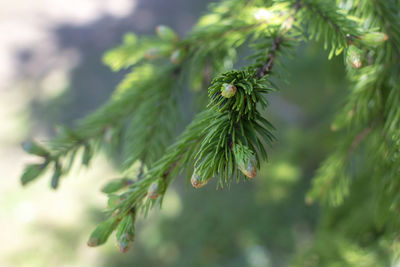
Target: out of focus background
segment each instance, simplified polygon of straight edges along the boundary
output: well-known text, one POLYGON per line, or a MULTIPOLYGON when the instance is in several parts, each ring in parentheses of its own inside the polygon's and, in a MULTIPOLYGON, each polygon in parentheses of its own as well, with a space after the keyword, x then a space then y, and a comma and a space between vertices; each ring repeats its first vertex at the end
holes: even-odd
POLYGON ((281 86, 281 91, 270 98, 271 106, 267 115, 279 129, 276 133, 279 141, 271 150, 269 162, 263 165, 260 173, 254 181, 234 185, 229 189, 217 191, 214 183, 198 191, 186 186, 183 178, 177 179, 166 195, 163 209, 153 211, 148 218, 139 220, 135 244, 127 254, 121 254, 115 246, 114 240, 99 248, 86 247, 87 236, 101 216, 106 200, 100 189, 106 180, 118 175, 103 156, 98 156, 90 169, 75 169, 56 192, 50 189, 46 177, 22 189, 19 179, 24 163, 34 160, 21 151, 20 145, 23 140, 33 137, 41 142, 54 135, 54 127, 59 124, 71 125, 74 120, 87 114, 104 103, 124 73, 114 73, 102 64, 102 54, 120 42, 124 32, 131 31, 139 34, 153 34, 155 26, 164 23, 184 35, 205 11, 209 1, 181 0, 1 0, 0 5, 0 262, 0 266, 41 266, 238 266, 265 267, 289 265, 292 257, 307 247, 313 239, 319 209, 315 206, 307 206, 303 200, 317 166, 334 147, 336 138, 330 130, 330 123, 336 109, 340 106, 347 87, 341 59, 327 60, 327 54, 314 43, 300 48, 294 57, 284 60, 287 71, 284 81, 277 81, 281 86))

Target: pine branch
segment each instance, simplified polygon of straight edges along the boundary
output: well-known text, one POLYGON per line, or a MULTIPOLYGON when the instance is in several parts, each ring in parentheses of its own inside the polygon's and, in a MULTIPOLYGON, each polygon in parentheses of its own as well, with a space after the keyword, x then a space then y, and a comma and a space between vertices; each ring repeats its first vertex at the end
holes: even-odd
POLYGON ((277 51, 280 49, 280 46, 283 41, 283 37, 279 36, 272 41, 272 43, 271 47, 269 51, 268 58, 267 62, 261 67, 258 70, 257 68, 256 76, 260 79, 265 76, 269 74, 271 72, 274 65, 275 60, 277 51))
MULTIPOLYGON (((356 46, 362 46, 371 51, 374 56, 368 59, 368 65, 356 70, 353 66, 348 67, 348 74, 353 84, 353 88, 344 111, 337 118, 332 128, 336 130, 346 127, 351 130, 348 136, 355 136, 354 139, 343 139, 337 144, 340 148, 335 155, 330 157, 323 162, 314 180, 314 184, 308 195, 308 201, 318 198, 324 201, 328 199, 331 204, 338 205, 343 203, 344 197, 349 194, 350 180, 350 168, 346 167, 346 162, 350 160, 350 153, 353 159, 359 156, 354 152, 363 139, 370 147, 376 146, 373 153, 376 157, 372 166, 386 165, 385 170, 371 167, 371 172, 377 172, 377 177, 386 176, 384 172, 392 175, 392 167, 388 167, 385 163, 377 163, 382 161, 386 162, 390 153, 382 150, 382 145, 386 146, 386 139, 376 143, 370 142, 378 135, 381 140, 383 131, 389 127, 382 128, 386 121, 390 126, 396 120, 392 117, 388 120, 386 112, 392 108, 387 109, 389 103, 394 103, 390 96, 394 97, 396 91, 390 83, 392 75, 396 76, 392 69, 394 65, 392 53, 397 53, 395 47, 389 48, 388 44, 382 45, 388 38, 382 33, 367 33, 357 38, 359 42, 356 46), (377 124, 377 118, 383 121, 383 124, 377 124)), ((367 26, 385 29, 392 26, 387 20, 393 19, 394 26, 398 21, 388 12, 381 13, 379 5, 387 6, 390 2, 375 2, 362 2, 361 7, 354 8, 354 12, 359 12, 370 25, 367 26), (381 17, 384 13, 385 18, 381 17)), ((358 57, 362 60, 362 52, 360 48, 358 57)), ((392 36, 388 39, 398 39, 392 36)))
MULTIPOLYGON (((221 97, 221 84, 233 78, 235 84, 248 92, 256 102, 262 100, 261 96, 256 95, 251 91, 262 85, 255 80, 265 81, 263 77, 271 73, 277 54, 284 40, 283 36, 279 35, 272 40, 265 65, 251 72, 229 72, 214 80, 209 90, 210 103, 207 110, 197 116, 177 140, 175 144, 168 148, 164 156, 158 161, 153 166, 146 174, 145 179, 131 186, 124 201, 113 209, 119 211, 122 217, 134 207, 137 211, 139 206, 146 213, 165 192, 174 175, 193 163, 194 171, 191 180, 193 186, 200 187, 207 183, 210 178, 216 174, 220 175, 219 186, 227 181, 228 176, 235 175, 233 159, 247 177, 254 177, 253 169, 248 169, 248 160, 255 155, 253 166, 258 165, 258 156, 251 150, 240 144, 243 142, 248 145, 254 150, 256 145, 263 151, 263 145, 256 136, 251 137, 253 141, 247 140, 243 134, 239 139, 234 133, 240 129, 248 131, 247 127, 255 127, 250 125, 243 128, 240 118, 244 116, 248 118, 256 118, 261 120, 261 116, 257 113, 252 114, 245 110, 241 111, 235 102, 229 102, 233 99, 238 98, 241 91, 235 86, 234 98, 221 97), (227 139, 221 134, 230 127, 224 122, 229 122, 227 115, 236 109, 224 107, 237 107, 238 115, 228 115, 238 120, 230 126, 232 132, 228 133, 227 139), (253 82, 239 81, 246 77, 257 77, 253 82), (211 141, 214 132, 218 134, 218 144, 211 141), (220 145, 222 154, 218 155, 220 145), (209 121, 214 123, 207 125, 209 121), (212 167, 214 162, 216 167, 212 167), (197 149, 198 153, 194 155, 197 149)), ((255 122, 256 129, 267 135, 268 142, 273 141, 272 135, 255 122)), ((266 126, 272 127, 268 121, 262 119, 266 126)), ((267 156, 264 150, 263 155, 267 156)))
POLYGON ((338 55, 343 52, 344 49, 347 48, 348 38, 357 37, 363 35, 357 22, 348 17, 336 6, 335 1, 303 0, 278 0, 282 2, 289 2, 297 10, 301 13, 299 16, 306 29, 309 34, 309 38, 317 40, 317 41, 323 37, 324 41, 324 47, 326 50, 330 46, 330 51, 329 58, 333 58, 333 55, 338 55))
POLYGON ((133 68, 120 84, 108 103, 78 123, 73 131, 63 127, 47 148, 33 141, 24 144, 25 151, 43 158, 41 163, 28 165, 20 180, 26 184, 41 176, 47 170, 53 167, 52 187, 56 189, 62 176, 67 174, 79 150, 83 150, 82 164, 87 165, 100 148, 108 145, 116 151, 123 146, 122 161, 128 177, 111 180, 102 190, 109 196, 108 207, 109 218, 100 224, 91 235, 88 244, 93 247, 104 243, 115 229, 120 250, 124 253, 133 241, 135 219, 140 212, 146 214, 153 206, 161 204, 166 191, 174 178, 185 170, 194 188, 200 188, 213 179, 217 179, 217 186, 222 187, 236 181, 254 178, 262 161, 268 158, 266 147, 275 141, 272 124, 260 114, 269 105, 265 95, 276 90, 270 78, 281 54, 286 55, 300 40, 324 38, 324 48, 330 47, 330 57, 345 52, 347 70, 352 86, 344 112, 337 117, 332 130, 349 129, 348 137, 338 141, 336 150, 321 164, 307 198, 308 203, 319 199, 337 206, 343 204, 346 196, 350 195, 350 187, 354 176, 349 161, 350 156, 366 164, 377 177, 384 177, 376 183, 386 191, 375 193, 388 203, 399 206, 400 202, 394 198, 400 185, 398 181, 400 140, 398 128, 400 120, 399 103, 400 99, 398 63, 400 36, 397 1, 354 1, 343 9, 339 7, 338 1, 298 0, 255 1, 229 0, 216 5, 210 15, 204 16, 190 33, 182 39, 170 28, 161 25, 157 29, 157 37, 138 38, 132 34, 126 35, 122 45, 106 53, 104 60, 114 70, 133 68), (201 89, 208 88, 208 104, 200 103, 203 111, 198 113, 181 134, 172 142, 179 116, 179 103, 183 102, 182 89, 192 88, 201 99, 201 89), (247 42, 254 49, 253 63, 238 70, 233 70, 237 49, 247 42), (361 154, 357 148, 362 143, 364 149, 371 149, 372 160, 361 154), (137 173, 132 173, 129 169, 140 161, 137 173), (382 119, 382 124, 373 123, 376 118, 382 119))

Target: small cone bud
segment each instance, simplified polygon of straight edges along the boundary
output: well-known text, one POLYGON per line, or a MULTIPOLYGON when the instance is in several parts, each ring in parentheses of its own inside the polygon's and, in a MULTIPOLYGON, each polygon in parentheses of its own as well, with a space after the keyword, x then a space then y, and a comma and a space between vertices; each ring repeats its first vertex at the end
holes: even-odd
POLYGON ((130 248, 132 244, 133 240, 133 236, 127 233, 123 233, 118 240, 118 246, 121 252, 123 253, 127 252, 130 248))
POLYGON ((30 182, 34 180, 40 176, 43 172, 45 170, 46 166, 45 164, 30 164, 26 166, 22 175, 20 179, 23 186, 30 182))
POLYGON ((147 50, 144 56, 145 58, 149 60, 156 59, 162 57, 162 53, 160 49, 158 48, 151 48, 147 50))
POLYGON ((108 195, 108 199, 107 206, 112 209, 114 208, 124 200, 124 198, 118 195, 108 195))
POLYGON ((230 98, 234 96, 236 94, 237 88, 232 84, 224 83, 222 86, 221 91, 221 95, 226 98, 230 98))
POLYGON ((93 237, 92 238, 91 237, 87 243, 88 246, 93 247, 97 246, 99 242, 98 239, 99 238, 93 237))
POLYGON ((357 69, 361 68, 362 64, 362 59, 361 61, 362 56, 362 52, 360 49, 353 45, 350 45, 348 49, 347 54, 346 60, 349 65, 353 68, 357 69))
POLYGON ((198 188, 197 189, 202 187, 208 183, 209 179, 207 179, 205 180, 200 177, 200 175, 199 175, 195 172, 194 172, 191 178, 191 183, 194 188, 198 188))
POLYGON ((173 42, 175 42, 179 40, 179 38, 175 31, 174 31, 170 28, 164 25, 160 25, 156 27, 156 32, 159 37, 163 40, 173 42))
POLYGON ((377 46, 383 43, 388 40, 388 36, 384 33, 380 32, 370 32, 372 33, 368 33, 362 36, 361 39, 371 46, 377 46))
POLYGON ((147 192, 147 196, 151 199, 155 199, 159 196, 161 187, 159 181, 156 181, 151 184, 150 185, 147 192))
POLYGON ((116 234, 117 242, 119 248, 122 253, 124 253, 129 250, 134 240, 135 233, 134 222, 134 214, 130 213, 122 219, 118 226, 116 230, 116 234))
POLYGON ((256 175, 257 174, 256 161, 253 155, 247 160, 247 162, 243 162, 240 164, 238 164, 238 167, 241 172, 246 176, 249 178, 254 178, 256 175))
POLYGON ((98 246, 104 244, 107 240, 110 235, 118 225, 118 221, 115 217, 110 217, 110 218, 106 220, 99 224, 91 234, 91 235, 87 243, 90 247, 98 246))
POLYGON ((43 157, 49 155, 49 152, 43 147, 34 141, 26 141, 22 143, 22 147, 27 153, 43 157))
POLYGON ((177 49, 173 51, 170 57, 170 61, 174 64, 178 64, 181 63, 185 56, 185 52, 184 49, 177 49))
POLYGON ((249 178, 253 178, 256 176, 257 172, 257 161, 255 155, 254 157, 254 152, 248 148, 248 147, 241 144, 236 144, 233 148, 235 159, 238 169, 246 176, 249 178))

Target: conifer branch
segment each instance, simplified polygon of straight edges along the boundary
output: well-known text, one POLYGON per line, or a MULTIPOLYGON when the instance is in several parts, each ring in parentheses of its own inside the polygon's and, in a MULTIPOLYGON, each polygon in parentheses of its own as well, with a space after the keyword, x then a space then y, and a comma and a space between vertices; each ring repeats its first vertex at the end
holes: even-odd
POLYGON ((270 48, 268 56, 268 59, 265 64, 261 67, 257 69, 256 76, 260 79, 265 76, 269 74, 271 72, 274 65, 275 60, 277 51, 279 50, 280 46, 283 41, 283 39, 280 35, 279 37, 276 37, 272 42, 271 48, 270 48))
POLYGON ((342 29, 333 18, 329 16, 327 10, 323 10, 321 9, 322 5, 321 6, 317 6, 315 2, 304 0, 298 0, 296 3, 296 7, 299 9, 303 7, 308 9, 312 12, 319 16, 326 22, 333 27, 337 34, 343 38, 345 38, 346 34, 342 30, 342 29))
POLYGON ((79 122, 73 131, 63 127, 47 148, 33 141, 24 144, 25 151, 43 158, 42 163, 27 165, 21 178, 22 184, 27 184, 43 174, 48 168, 53 168, 52 187, 57 188, 61 176, 67 174, 78 150, 83 150, 82 164, 87 165, 100 148, 110 146, 114 152, 122 148, 122 166, 128 176, 110 181, 102 190, 109 196, 108 211, 110 216, 93 231, 88 244, 94 246, 104 244, 111 233, 115 230, 121 251, 125 252, 133 241, 135 220, 140 211, 145 214, 156 205, 160 205, 172 180, 185 170, 194 188, 200 188, 213 179, 217 179, 217 186, 222 187, 235 181, 254 178, 262 161, 268 158, 266 147, 275 141, 273 125, 260 114, 269 105, 265 95, 276 89, 269 79, 281 54, 285 55, 300 41, 323 39, 325 48, 330 48, 330 57, 344 53, 352 86, 344 112, 338 116, 333 129, 349 128, 354 139, 346 138, 338 142, 337 149, 321 164, 307 198, 310 203, 317 199, 325 200, 334 205, 340 205, 350 193, 351 176, 346 158, 359 156, 354 151, 363 140, 373 140, 367 144, 377 151, 374 159, 385 168, 376 168, 384 178, 378 184, 390 193, 379 195, 400 207, 394 198, 393 188, 400 188, 400 183, 395 179, 399 169, 395 160, 400 146, 398 126, 400 121, 397 61, 393 57, 399 54, 400 36, 398 14, 392 11, 395 1, 356 2, 362 7, 348 6, 345 11, 334 1, 302 0, 247 1, 236 0, 222 2, 213 9, 210 16, 204 16, 192 31, 182 40, 171 28, 162 25, 157 28, 157 37, 138 38, 133 34, 126 34, 122 45, 106 53, 104 60, 114 70, 132 68, 131 72, 125 77, 108 103, 79 122), (200 103, 203 111, 198 113, 173 142, 180 115, 178 104, 184 101, 182 90, 190 87, 201 95, 204 87, 208 88, 208 103, 200 103), (238 70, 233 69, 237 49, 247 41, 254 50, 253 63, 238 70), (383 143, 376 136, 383 128, 389 133, 383 143), (140 161, 138 172, 133 175, 128 169, 140 161), (376 117, 382 118, 384 127, 374 122, 376 117), (382 45, 389 35, 390 44, 382 45), (374 31, 384 29, 388 34, 374 31), (359 19, 352 18, 359 14, 359 19))

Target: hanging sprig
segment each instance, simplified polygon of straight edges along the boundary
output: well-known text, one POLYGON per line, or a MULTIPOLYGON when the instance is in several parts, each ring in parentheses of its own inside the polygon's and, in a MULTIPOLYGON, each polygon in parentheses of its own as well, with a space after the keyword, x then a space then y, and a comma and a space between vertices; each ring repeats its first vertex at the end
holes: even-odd
POLYGON ((233 151, 235 159, 236 162, 239 169, 243 174, 249 178, 253 178, 256 176, 257 172, 257 161, 253 151, 248 148, 248 147, 243 145, 239 143, 233 146, 233 151))
MULTIPOLYGON (((275 140, 271 131, 273 128, 270 122, 263 118, 257 109, 257 104, 260 104, 263 109, 267 106, 267 102, 263 95, 273 90, 265 79, 258 79, 256 70, 248 70, 241 71, 231 71, 223 74, 219 77, 215 79, 209 89, 209 95, 210 101, 208 108, 216 113, 215 118, 203 131, 205 137, 202 141, 199 150, 195 156, 193 180, 197 181, 207 181, 212 177, 218 176, 220 186, 231 181, 236 176, 238 181, 240 178, 240 173, 236 172, 238 163, 235 159, 233 149, 237 144, 241 143, 245 144, 255 152, 259 152, 261 154, 255 154, 254 162, 258 168, 260 158, 266 159, 267 155, 263 143, 270 143, 275 140), (227 98, 225 93, 227 89, 231 91, 234 87, 235 94, 231 97, 227 98)), ((200 182, 196 184, 204 185, 204 182, 200 182)))

